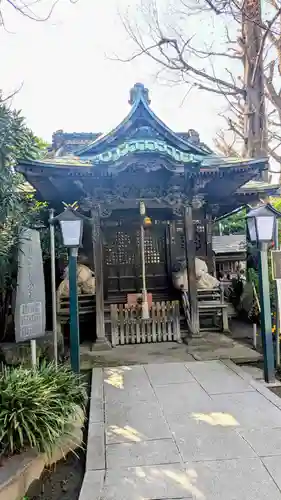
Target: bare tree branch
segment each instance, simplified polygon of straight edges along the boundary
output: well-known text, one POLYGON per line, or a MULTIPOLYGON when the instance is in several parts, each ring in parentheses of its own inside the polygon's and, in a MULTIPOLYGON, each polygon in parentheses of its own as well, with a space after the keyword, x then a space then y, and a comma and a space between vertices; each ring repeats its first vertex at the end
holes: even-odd
MULTIPOLYGON (((21 15, 30 19, 34 21, 40 22, 44 22, 50 19, 53 13, 56 6, 60 0, 54 0, 46 15, 40 17, 34 10, 34 6, 42 1, 40 0, 33 0, 26 2, 23 0, 2 0, 2 3, 0 0, 0 24, 5 30, 5 23, 3 11, 1 8, 1 4, 6 4, 21 15)), ((79 0, 68 0, 72 3, 75 3, 79 0)))
POLYGON ((279 0, 263 0, 268 8, 264 6, 261 13, 261 0, 178 0, 180 6, 177 12, 176 1, 171 1, 169 12, 157 7, 157 0, 139 0, 153 5, 145 10, 144 27, 138 20, 137 25, 133 28, 131 18, 123 23, 127 32, 136 45, 137 51, 125 60, 130 61, 144 54, 148 56, 164 69, 174 74, 190 88, 196 88, 205 92, 211 92, 224 98, 227 104, 227 112, 225 116, 228 129, 227 135, 214 139, 218 147, 218 140, 222 147, 227 150, 226 141, 230 138, 228 151, 232 154, 260 157, 269 153, 276 162, 279 158, 278 139, 278 131, 281 127, 281 84, 277 77, 281 72, 281 8, 279 0), (195 16, 199 16, 196 24, 201 22, 202 12, 212 16, 214 36, 202 42, 193 28, 195 16), (221 30, 223 24, 225 39, 221 41, 221 30), (237 35, 233 35, 235 23, 238 29, 237 35), (216 37, 216 23, 218 23, 219 37, 216 37), (241 61, 241 74, 238 66, 234 64, 241 61), (223 62, 227 61, 226 67, 222 67, 223 62))

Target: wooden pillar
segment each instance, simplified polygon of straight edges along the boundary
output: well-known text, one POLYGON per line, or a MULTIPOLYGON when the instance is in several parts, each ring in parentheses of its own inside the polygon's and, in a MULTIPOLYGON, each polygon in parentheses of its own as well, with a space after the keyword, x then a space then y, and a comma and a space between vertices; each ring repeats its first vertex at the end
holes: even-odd
POLYGON ((192 207, 189 205, 184 205, 184 222, 185 244, 185 250, 187 266, 188 281, 189 295, 190 311, 191 321, 191 336, 200 336, 199 314, 197 294, 197 287, 195 267, 195 260, 196 254, 194 238, 194 230, 192 212, 192 207))
POLYGON ((171 220, 169 226, 168 225, 169 233, 169 248, 170 250, 169 255, 170 261, 170 265, 171 273, 173 268, 176 263, 176 251, 175 253, 176 247, 176 222, 175 220, 171 220))
POLYGON ((206 247, 207 265, 209 274, 215 276, 215 260, 212 245, 212 229, 213 225, 212 220, 212 214, 208 212, 208 207, 206 207, 205 212, 205 231, 206 243, 206 247))
POLYGON ((93 250, 95 274, 96 311, 96 333, 97 337, 96 341, 93 345, 93 350, 104 350, 111 347, 105 335, 104 299, 104 290, 103 267, 103 245, 100 221, 100 211, 98 207, 91 211, 92 221, 92 232, 93 250))

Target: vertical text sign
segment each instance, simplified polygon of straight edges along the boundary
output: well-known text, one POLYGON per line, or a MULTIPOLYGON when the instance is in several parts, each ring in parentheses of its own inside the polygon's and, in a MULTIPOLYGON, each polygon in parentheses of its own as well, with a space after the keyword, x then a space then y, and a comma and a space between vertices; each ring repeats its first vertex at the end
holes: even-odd
POLYGON ((29 229, 25 229, 22 234, 19 251, 17 288, 15 314, 15 332, 16 342, 21 342, 42 337, 45 333, 45 289, 42 254, 39 231, 29 229))

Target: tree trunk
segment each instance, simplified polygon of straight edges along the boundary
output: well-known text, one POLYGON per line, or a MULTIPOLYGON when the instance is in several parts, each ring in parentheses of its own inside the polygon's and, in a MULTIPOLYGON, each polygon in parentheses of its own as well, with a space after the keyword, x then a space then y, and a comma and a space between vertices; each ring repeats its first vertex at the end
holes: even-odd
MULTIPOLYGON (((251 158, 262 158, 267 157, 267 121, 265 111, 264 78, 263 57, 261 48, 262 44, 261 13, 261 4, 260 0, 245 0, 242 16, 242 29, 243 39, 245 46, 244 74, 245 90, 245 103, 244 132, 245 154, 251 158)), ((267 180, 268 174, 266 170, 262 176, 264 180, 267 180)))

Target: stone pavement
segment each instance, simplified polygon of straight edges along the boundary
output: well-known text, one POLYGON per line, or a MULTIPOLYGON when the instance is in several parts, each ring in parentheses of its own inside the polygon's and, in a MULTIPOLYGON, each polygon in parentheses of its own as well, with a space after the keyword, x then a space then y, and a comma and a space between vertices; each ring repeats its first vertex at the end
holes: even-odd
POLYGON ((97 369, 93 369, 91 402, 86 467, 86 472, 79 500, 248 500, 281 500, 281 399, 230 361, 196 361, 176 363, 154 364, 97 369))
MULTIPOLYGON (((96 367, 118 366, 140 364, 156 363, 198 361, 204 361, 218 359, 230 359, 235 362, 239 363, 259 361, 262 357, 260 353, 254 350, 248 345, 238 342, 229 336, 216 332, 211 332, 199 338, 193 338, 188 340, 188 345, 172 342, 150 343, 134 345, 123 345, 107 351, 96 351, 87 345, 82 345, 80 350, 83 369, 88 369, 96 367)), ((243 327, 245 331, 245 325, 243 327)))

